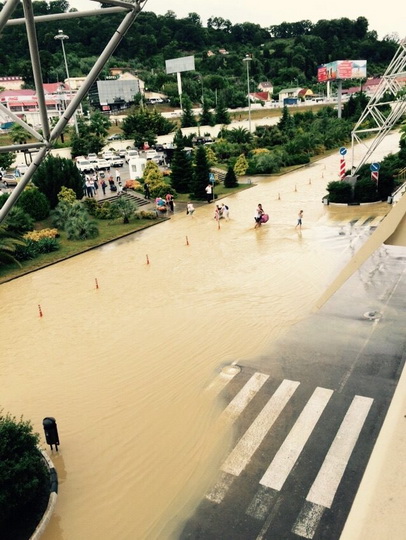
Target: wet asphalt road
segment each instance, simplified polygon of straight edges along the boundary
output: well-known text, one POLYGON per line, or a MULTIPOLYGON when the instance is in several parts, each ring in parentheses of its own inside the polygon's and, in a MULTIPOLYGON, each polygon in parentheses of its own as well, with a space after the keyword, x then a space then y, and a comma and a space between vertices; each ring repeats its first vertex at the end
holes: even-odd
POLYGON ((339 538, 366 466, 388 409, 405 361, 406 340, 404 330, 406 323, 404 300, 406 292, 406 249, 383 245, 320 310, 293 327, 283 340, 270 347, 268 354, 240 366, 242 370, 231 378, 219 396, 225 409, 241 393, 252 378, 263 376, 265 380, 259 390, 251 391, 250 400, 234 422, 235 442, 218 473, 217 484, 211 488, 179 536, 183 540, 238 540, 261 539, 284 540, 307 538, 334 540, 339 538), (293 385, 292 393, 281 410, 276 413, 269 409, 269 404, 280 392, 283 385, 293 385), (261 416, 268 406, 265 418, 275 413, 273 424, 264 428, 261 416), (249 436, 261 430, 265 434, 256 448, 249 436), (244 463, 242 470, 237 469, 242 459, 244 463))

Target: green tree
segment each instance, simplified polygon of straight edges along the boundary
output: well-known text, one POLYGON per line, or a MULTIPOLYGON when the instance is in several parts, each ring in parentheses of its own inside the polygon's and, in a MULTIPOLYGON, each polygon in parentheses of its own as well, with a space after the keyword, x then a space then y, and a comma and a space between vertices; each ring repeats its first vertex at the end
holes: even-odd
POLYGON ((200 125, 203 126, 207 125, 212 126, 215 124, 215 120, 213 114, 210 109, 209 104, 207 100, 206 99, 203 103, 200 118, 200 125))
POLYGON ((175 149, 171 163, 171 185, 178 193, 188 193, 191 179, 193 174, 192 161, 188 154, 184 151, 183 141, 175 149))
POLYGON ((248 163, 246 158, 244 154, 240 154, 240 156, 238 156, 237 160, 234 166, 234 173, 238 176, 246 175, 245 174, 248 168, 248 163))
POLYGON ((210 169, 207 159, 205 149, 203 145, 202 145, 197 148, 195 159, 195 164, 192 179, 190 185, 190 193, 192 198, 199 199, 204 199, 206 195, 205 189, 209 181, 210 169))
POLYGON ((141 147, 146 140, 151 147, 156 143, 156 136, 170 133, 174 128, 174 124, 155 111, 140 107, 139 109, 134 108, 132 112, 124 119, 122 127, 125 138, 133 138, 135 147, 141 147))
POLYGON ((111 126, 111 122, 109 118, 105 115, 103 115, 100 111, 96 111, 90 115, 90 132, 95 135, 101 139, 105 138, 108 134, 111 126))
POLYGON ((185 94, 182 100, 183 111, 181 119, 181 125, 183 128, 188 127, 193 127, 197 125, 197 123, 194 114, 192 110, 192 104, 190 98, 186 95, 185 94))
POLYGON ((0 483, 2 487, 0 491, 0 531, 9 533, 7 538, 29 538, 34 530, 21 530, 25 524, 31 525, 38 523, 42 513, 45 509, 49 496, 49 475, 41 454, 37 447, 39 440, 39 435, 33 432, 31 423, 22 419, 18 420, 8 414, 0 413, 0 483), (20 528, 19 533, 13 534, 16 528, 20 528))
POLYGON ((48 200, 44 194, 34 185, 29 186, 23 191, 18 199, 16 204, 20 207, 36 221, 44 220, 49 216, 50 210, 50 205, 48 200))
POLYGON ((222 99, 218 99, 218 101, 215 110, 215 122, 216 124, 220 124, 227 125, 231 123, 231 119, 222 99))
POLYGON ((229 188, 233 188, 237 186, 238 184, 236 174, 234 170, 231 166, 229 166, 226 175, 224 179, 224 187, 229 188))
POLYGON ((58 203, 58 194, 63 186, 72 189, 75 193, 77 198, 80 199, 83 197, 83 179, 79 171, 73 161, 68 159, 53 156, 49 155, 39 166, 33 177, 33 182, 38 188, 47 197, 52 210, 58 203))
POLYGON ((30 137, 30 135, 22 126, 18 124, 14 124, 12 128, 10 130, 10 137, 13 143, 16 144, 26 144, 30 137))
POLYGON ((2 168, 5 170, 9 169, 13 163, 15 159, 15 153, 9 152, 5 152, 7 153, 1 153, 0 156, 0 168, 2 168))
POLYGON ((121 215, 124 224, 129 223, 131 217, 133 216, 137 209, 136 203, 132 200, 125 197, 120 197, 112 203, 113 211, 116 211, 118 215, 121 215))

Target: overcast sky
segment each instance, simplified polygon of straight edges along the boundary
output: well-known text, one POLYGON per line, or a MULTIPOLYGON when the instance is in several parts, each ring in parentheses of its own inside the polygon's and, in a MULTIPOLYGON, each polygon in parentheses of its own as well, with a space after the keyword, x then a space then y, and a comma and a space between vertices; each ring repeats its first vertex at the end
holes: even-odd
MULTIPOLYGON (((406 37, 405 20, 405 10, 399 6, 404 5, 404 0, 399 3, 392 2, 390 6, 386 6, 380 2, 374 2, 370 0, 328 0, 308 2, 274 2, 267 0, 257 0, 252 2, 239 0, 207 0, 199 2, 184 0, 147 0, 144 10, 154 12, 159 15, 163 15, 169 10, 173 11, 179 18, 184 18, 191 12, 198 13, 205 27, 208 18, 215 16, 230 20, 232 24, 247 22, 257 23, 263 27, 280 24, 284 22, 297 22, 303 20, 309 20, 314 23, 321 19, 338 19, 344 17, 354 20, 361 16, 365 17, 369 23, 369 30, 376 30, 380 40, 387 34, 397 33, 400 38, 406 37), (397 3, 399 8, 394 7, 397 3)), ((99 3, 89 0, 68 0, 71 7, 81 10, 86 9, 95 9, 99 7, 99 3)))

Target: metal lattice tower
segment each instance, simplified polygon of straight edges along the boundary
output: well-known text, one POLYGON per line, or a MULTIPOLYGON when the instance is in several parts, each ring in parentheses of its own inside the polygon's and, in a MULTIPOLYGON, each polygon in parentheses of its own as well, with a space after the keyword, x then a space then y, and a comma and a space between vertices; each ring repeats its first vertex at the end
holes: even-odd
POLYGON ((403 39, 400 43, 399 47, 394 56, 374 93, 360 117, 352 132, 352 174, 353 176, 368 159, 384 138, 399 120, 406 111, 406 93, 402 86, 401 77, 406 77, 406 39, 403 39), (354 166, 354 147, 356 143, 362 143, 367 149, 365 154, 357 166, 354 166), (385 105, 390 105, 391 111, 388 116, 385 116, 380 108, 385 105), (361 134, 371 134, 375 133, 375 137, 369 141, 360 138, 361 134), (367 128, 362 128, 366 120, 373 123, 373 127, 367 128))
POLYGON ((137 17, 147 0, 103 0, 103 4, 111 7, 89 11, 73 12, 38 16, 34 15, 33 0, 9 0, 4 4, 0 14, 0 33, 5 26, 18 25, 25 25, 38 104, 42 134, 36 130, 0 103, 0 110, 22 127, 37 141, 26 144, 18 144, 0 147, 0 153, 33 150, 37 151, 28 169, 7 200, 0 212, 0 225, 14 205, 21 193, 30 181, 36 170, 51 150, 69 121, 75 114, 81 103, 111 56, 137 17), (36 28, 36 24, 81 17, 112 14, 113 13, 124 13, 123 19, 115 31, 74 97, 55 126, 51 129, 47 114, 36 28), (12 19, 13 14, 20 1, 23 5, 24 18, 12 19))

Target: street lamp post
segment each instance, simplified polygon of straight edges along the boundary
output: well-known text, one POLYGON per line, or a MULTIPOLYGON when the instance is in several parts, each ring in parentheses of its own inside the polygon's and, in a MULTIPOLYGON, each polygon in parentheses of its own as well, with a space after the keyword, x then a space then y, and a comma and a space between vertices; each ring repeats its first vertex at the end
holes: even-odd
POLYGON ((251 132, 251 108, 250 89, 249 68, 249 64, 252 60, 251 56, 247 54, 245 58, 242 61, 246 63, 247 75, 247 82, 248 102, 248 109, 249 129, 250 134, 251 132))
MULTIPOLYGON (((70 39, 68 35, 64 34, 62 30, 58 30, 58 34, 54 37, 54 39, 59 40, 61 43, 64 60, 65 65, 65 69, 68 82, 69 88, 70 101, 72 101, 72 91, 68 67, 66 54, 64 44, 64 40, 66 39, 70 39)), ((77 121, 76 112, 75 112, 73 116, 74 116, 74 120, 75 128, 77 135, 79 135, 79 133, 77 121)))

